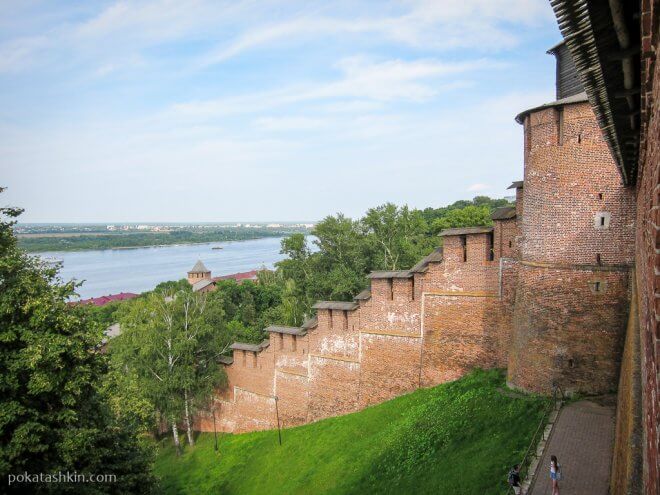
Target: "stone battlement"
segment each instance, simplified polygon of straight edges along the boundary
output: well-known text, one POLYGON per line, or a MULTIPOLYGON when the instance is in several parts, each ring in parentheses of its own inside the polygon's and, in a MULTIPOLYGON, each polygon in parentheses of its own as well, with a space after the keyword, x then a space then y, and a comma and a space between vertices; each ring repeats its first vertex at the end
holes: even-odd
MULTIPOLYGON (((507 368, 509 382, 514 387, 548 393, 557 382, 568 392, 606 393, 616 381, 629 301, 629 271, 633 257, 634 214, 632 194, 622 183, 585 98, 573 98, 568 102, 542 106, 519 115, 525 130, 525 179, 510 186, 516 190, 516 206, 495 210, 492 227, 451 228, 441 233, 443 245, 409 270, 372 272, 368 277, 371 286, 351 301, 320 301, 313 306, 317 315, 300 327, 268 326, 269 338, 260 344, 233 344, 233 360, 224 360, 229 386, 216 397, 215 422, 220 431, 239 432, 278 427, 298 425, 328 417, 353 412, 419 388, 431 386, 459 378, 473 368, 507 368)), ((196 427, 207 432, 213 428, 211 415, 200 415, 196 427)))

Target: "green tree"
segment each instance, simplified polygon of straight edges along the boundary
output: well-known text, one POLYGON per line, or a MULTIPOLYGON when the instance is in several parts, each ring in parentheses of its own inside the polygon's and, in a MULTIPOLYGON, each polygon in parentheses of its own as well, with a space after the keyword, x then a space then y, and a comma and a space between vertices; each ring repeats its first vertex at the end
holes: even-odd
POLYGON ((372 270, 398 270, 410 268, 439 245, 438 232, 444 228, 491 225, 491 211, 497 207, 511 205, 506 199, 494 199, 484 196, 478 196, 471 200, 462 200, 441 208, 427 208, 421 211, 388 203, 368 210, 364 217, 355 221, 342 214, 326 217, 316 225, 312 232, 316 249, 311 249, 304 234, 295 234, 283 239, 281 253, 287 257, 275 265, 285 280, 291 280, 294 284, 282 290, 282 311, 277 316, 288 322, 297 321, 300 314, 310 314, 313 303, 319 299, 349 300, 367 285, 366 275, 372 270), (298 308, 293 302, 294 297, 300 301, 298 308))
POLYGON ((257 343, 263 339, 263 335, 262 331, 251 327, 247 327, 237 320, 232 320, 227 325, 227 340, 228 344, 225 349, 228 350, 232 342, 248 342, 257 343))
POLYGON ((491 198, 487 196, 477 196, 473 198, 472 203, 475 206, 488 206, 491 210, 495 208, 507 206, 511 206, 512 205, 507 199, 503 198, 491 198))
POLYGON ((129 302, 130 301, 114 301, 116 302, 111 302, 102 306, 96 306, 92 304, 89 304, 85 306, 86 311, 89 318, 92 319, 100 325, 106 328, 116 322, 115 319, 115 313, 121 304, 129 302))
POLYGON ((441 230, 451 228, 477 226, 488 226, 492 225, 491 214, 491 209, 487 206, 477 206, 472 205, 459 209, 455 209, 450 211, 444 216, 435 220, 432 225, 432 228, 435 233, 439 233, 441 230))
MULTIPOLYGON (((462 209, 470 206, 487 207, 491 213, 494 208, 513 205, 506 199, 502 198, 496 199, 485 196, 477 196, 470 200, 459 200, 448 206, 437 208, 426 208, 420 212, 427 223, 427 224, 432 226, 435 220, 449 215, 452 211, 462 209)), ((465 225, 456 225, 459 227, 465 225)))
POLYGON ((315 226, 313 234, 317 238, 314 242, 318 247, 323 256, 320 259, 324 268, 336 265, 348 267, 357 271, 363 271, 366 261, 364 257, 364 233, 359 222, 353 220, 340 213, 335 216, 329 216, 315 226))
POLYGON ((31 484, 29 490, 39 493, 88 493, 149 493, 155 485, 151 473, 151 457, 138 440, 138 433, 130 424, 114 414, 103 388, 107 376, 107 358, 100 351, 103 327, 87 317, 84 308, 67 306, 67 299, 74 294, 75 283, 59 283, 57 267, 48 267, 18 249, 13 230, 14 220, 22 211, 15 208, 0 208, 0 477, 8 491, 25 492, 25 485, 6 486, 8 474, 67 471, 85 474, 115 474, 118 483, 68 484, 31 484))
POLYGON ((114 359, 110 359, 110 370, 104 382, 104 389, 109 399, 109 404, 112 411, 119 420, 130 425, 132 429, 141 433, 153 433, 157 422, 157 415, 152 403, 148 400, 140 386, 138 378, 135 372, 114 359))
POLYGON ((168 281, 159 283, 154 289, 154 291, 159 292, 164 292, 191 291, 192 289, 190 284, 186 278, 175 281, 168 281))
POLYGON ((303 282, 303 287, 306 308, 310 308, 316 300, 324 299, 349 300, 366 285, 366 281, 363 276, 370 270, 369 244, 366 240, 366 233, 362 224, 347 217, 342 214, 335 216, 328 216, 315 226, 313 233, 316 238, 314 242, 318 250, 310 254, 308 262, 310 274, 303 282))
POLYGON ((284 320, 291 321, 295 320, 295 313, 291 299, 295 299, 299 305, 303 313, 309 310, 312 303, 309 299, 310 285, 310 280, 314 271, 312 264, 312 254, 306 238, 303 234, 294 234, 281 240, 281 254, 287 256, 277 264, 277 272, 281 274, 283 279, 291 282, 285 295, 289 309, 284 311, 289 314, 284 320))
POLYGON ((294 279, 287 279, 284 284, 284 288, 282 298, 283 323, 290 326, 298 326, 302 325, 305 315, 305 309, 300 297, 294 279))
POLYGON ((298 288, 302 287, 305 281, 311 274, 312 269, 310 265, 311 252, 304 235, 298 233, 282 239, 280 253, 287 257, 278 263, 277 266, 279 272, 283 273, 285 279, 293 280, 298 288))
POLYGON ((375 254, 373 265, 379 269, 390 270, 397 270, 404 267, 409 268, 434 247, 426 235, 428 228, 424 219, 420 212, 416 210, 410 210, 407 206, 399 207, 391 203, 368 210, 362 221, 367 233, 367 240, 372 243, 375 254))
POLYGON ((285 313, 291 314, 294 309, 291 300, 294 296, 302 300, 300 307, 295 309, 296 315, 309 314, 315 301, 320 299, 349 300, 367 285, 366 275, 373 270, 392 270, 409 268, 434 248, 437 241, 428 236, 428 226, 420 212, 389 203, 369 210, 363 219, 355 221, 341 214, 327 217, 317 224, 312 233, 315 237, 316 250, 310 249, 303 235, 293 235, 283 240, 281 252, 288 257, 277 264, 285 279, 293 281, 295 285, 291 286, 283 297, 289 307, 285 313))
POLYGON ((226 322, 236 320, 240 322, 242 326, 254 329, 263 338, 263 329, 270 324, 276 323, 280 324, 284 323, 283 309, 281 305, 285 282, 282 272, 261 272, 257 282, 245 281, 239 284, 233 280, 220 280, 216 285, 216 290, 208 294, 209 307, 221 307, 224 312, 224 318, 226 322))
POLYGON ((215 388, 224 385, 226 378, 223 369, 217 365, 217 359, 223 351, 217 331, 205 320, 207 307, 206 295, 185 290, 174 292, 154 292, 131 305, 120 316, 122 334, 112 341, 111 352, 119 362, 135 373, 141 389, 154 406, 170 425, 175 446, 180 450, 178 424, 182 419, 185 423, 189 444, 195 444, 192 432, 192 420, 196 407, 202 405, 212 395, 215 388))

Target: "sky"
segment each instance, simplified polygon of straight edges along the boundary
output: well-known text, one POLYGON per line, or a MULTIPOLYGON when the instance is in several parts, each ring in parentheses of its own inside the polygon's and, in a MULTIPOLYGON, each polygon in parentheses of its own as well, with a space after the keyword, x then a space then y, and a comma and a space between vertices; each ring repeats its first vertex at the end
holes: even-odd
POLYGON ((554 58, 545 52, 561 38, 548 0, 476 0, 332 1, 208 0, 74 1, 0 0, 0 185, 8 189, 0 195, 0 204, 24 207, 21 222, 152 222, 313 221, 338 212, 355 217, 386 201, 418 208, 437 207, 477 195, 506 196, 508 184, 523 177, 523 130, 513 119, 518 112, 554 99, 554 58))

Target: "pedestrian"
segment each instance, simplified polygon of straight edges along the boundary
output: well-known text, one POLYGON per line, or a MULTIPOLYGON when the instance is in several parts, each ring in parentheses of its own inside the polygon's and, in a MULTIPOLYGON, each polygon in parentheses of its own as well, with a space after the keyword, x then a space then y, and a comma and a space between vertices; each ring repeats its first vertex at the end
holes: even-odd
POLYGON ((550 475, 552 482, 552 495, 560 495, 559 487, 558 483, 561 478, 561 469, 556 456, 551 454, 550 475))
POLYGON ((520 478, 520 465, 516 463, 512 468, 509 473, 508 477, 508 481, 509 485, 513 488, 515 495, 520 495, 521 491, 520 478))

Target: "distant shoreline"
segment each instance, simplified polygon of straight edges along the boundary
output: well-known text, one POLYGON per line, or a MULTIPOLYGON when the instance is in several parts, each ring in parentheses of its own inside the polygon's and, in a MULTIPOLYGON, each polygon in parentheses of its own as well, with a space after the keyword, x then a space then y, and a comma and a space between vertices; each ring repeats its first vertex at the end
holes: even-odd
POLYGON ((221 241, 197 241, 162 244, 154 244, 134 246, 95 248, 65 249, 54 249, 34 251, 26 251, 27 253, 34 254, 53 252, 75 252, 98 251, 118 251, 151 248, 155 248, 172 247, 193 245, 212 244, 220 242, 226 243, 235 242, 242 242, 256 240, 260 240, 268 238, 278 238, 287 237, 284 235, 283 236, 276 235, 272 236, 269 236, 221 241))
POLYGON ((161 282, 181 280, 199 258, 217 275, 222 275, 253 270, 264 266, 270 269, 286 255, 281 254, 281 238, 277 237, 264 238, 225 242, 173 244, 158 247, 150 246, 141 249, 62 251, 31 253, 27 255, 42 260, 47 263, 60 265, 59 277, 64 281, 74 280, 86 282, 76 290, 82 299, 124 292, 139 293, 152 290, 161 282), (224 250, 211 250, 216 245, 222 245, 224 250))
MULTIPOLYGON (((119 232, 68 232, 66 233, 16 233, 15 236, 19 239, 23 238, 27 239, 48 238, 71 238, 84 237, 86 236, 91 237, 106 236, 110 235, 115 236, 129 236, 137 233, 119 232)), ((139 234, 161 234, 171 232, 169 231, 161 231, 157 232, 144 232, 139 234)))
MULTIPOLYGON (((189 242, 170 244, 145 245, 139 246, 114 247, 103 249, 93 249, 96 250, 127 250, 136 249, 166 247, 183 246, 187 245, 208 244, 213 244, 219 242, 239 242, 264 239, 264 238, 281 237, 279 236, 265 236, 263 237, 258 237, 254 238, 233 240, 225 241, 209 241, 189 242)), ((84 251, 88 251, 91 249, 84 249, 84 251)))
POLYGON ((214 232, 196 233, 189 232, 181 233, 141 233, 121 235, 112 234, 106 235, 94 235, 22 237, 18 239, 18 246, 29 253, 98 251, 105 250, 123 250, 182 245, 208 244, 252 240, 276 237, 281 238, 297 233, 308 235, 309 231, 297 230, 264 230, 240 229, 242 230, 223 230, 214 232))

